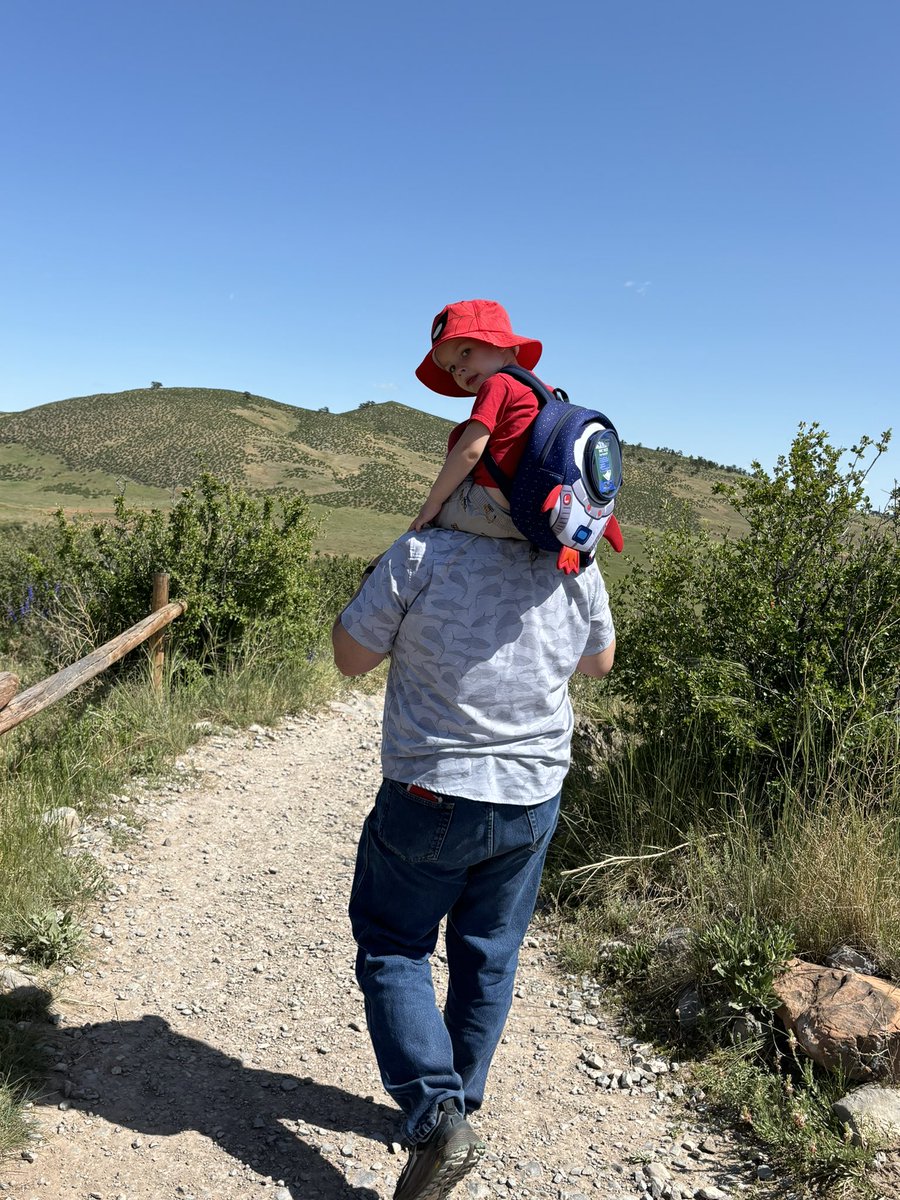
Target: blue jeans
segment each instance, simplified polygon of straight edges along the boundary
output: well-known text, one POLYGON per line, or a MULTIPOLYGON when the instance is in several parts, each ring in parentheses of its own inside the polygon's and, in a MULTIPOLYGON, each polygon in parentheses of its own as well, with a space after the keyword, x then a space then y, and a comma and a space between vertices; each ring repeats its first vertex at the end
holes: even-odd
POLYGON ((383 1084, 405 1114, 405 1133, 411 1143, 423 1140, 435 1124, 438 1104, 451 1097, 467 1113, 480 1107, 490 1064, 510 1007, 520 946, 533 912, 546 854, 558 819, 560 796, 533 806, 504 805, 450 796, 431 799, 411 794, 404 784, 385 779, 361 833, 349 909, 357 947, 356 976, 364 996, 367 1022, 383 1084), (429 959, 436 945, 439 923, 445 915, 449 985, 443 1016, 437 1008, 429 959))

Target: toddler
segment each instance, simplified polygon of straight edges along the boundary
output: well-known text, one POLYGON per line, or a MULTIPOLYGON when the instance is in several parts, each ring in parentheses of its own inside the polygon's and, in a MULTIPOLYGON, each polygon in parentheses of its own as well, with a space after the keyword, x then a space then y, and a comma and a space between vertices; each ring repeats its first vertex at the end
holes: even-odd
POLYGON ((500 304, 490 300, 470 300, 448 305, 434 320, 431 333, 432 347, 416 371, 418 379, 433 391, 446 396, 475 396, 470 416, 450 433, 446 461, 410 529, 418 532, 427 524, 495 537, 524 538, 510 518, 508 502, 481 458, 486 448, 505 475, 512 479, 526 443, 529 427, 538 410, 538 401, 531 388, 501 373, 505 366, 517 364, 532 371, 541 356, 542 343, 513 334, 508 314, 500 304))

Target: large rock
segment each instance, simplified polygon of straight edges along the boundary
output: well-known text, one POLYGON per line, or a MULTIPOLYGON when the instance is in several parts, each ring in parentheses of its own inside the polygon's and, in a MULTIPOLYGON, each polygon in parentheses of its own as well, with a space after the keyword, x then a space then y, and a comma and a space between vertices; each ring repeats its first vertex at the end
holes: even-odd
POLYGON ((900 1088, 884 1087, 875 1084, 866 1084, 841 1098, 832 1105, 837 1120, 849 1127, 854 1144, 865 1145, 871 1140, 885 1149, 900 1149, 900 1088))
POLYGON ((775 983, 775 991, 782 1004, 776 1013, 788 1030, 793 1031, 800 1047, 816 1061, 829 1068, 842 1067, 848 1078, 856 1080, 900 1079, 900 988, 883 979, 849 970, 826 967, 793 959, 786 971, 775 983))

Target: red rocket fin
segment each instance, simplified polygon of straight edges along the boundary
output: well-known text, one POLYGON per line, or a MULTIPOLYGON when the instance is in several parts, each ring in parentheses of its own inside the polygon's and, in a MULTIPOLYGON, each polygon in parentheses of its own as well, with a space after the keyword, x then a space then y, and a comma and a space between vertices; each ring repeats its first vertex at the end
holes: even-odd
POLYGON ((548 512, 553 508, 557 501, 562 490, 562 485, 558 485, 553 488, 546 498, 542 506, 542 512, 548 512))
POLYGON ((579 551, 570 547, 565 546, 560 549, 557 560, 557 568, 567 574, 574 574, 578 573, 580 566, 580 555, 579 551))
POLYGON ((623 549, 623 536, 615 515, 610 515, 602 536, 606 539, 617 553, 621 553, 623 549))

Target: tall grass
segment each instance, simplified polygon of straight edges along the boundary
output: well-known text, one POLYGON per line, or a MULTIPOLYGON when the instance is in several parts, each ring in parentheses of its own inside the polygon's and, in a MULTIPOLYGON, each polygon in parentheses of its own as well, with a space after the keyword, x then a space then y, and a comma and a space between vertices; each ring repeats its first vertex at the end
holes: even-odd
POLYGON ((876 745, 855 742, 854 754, 845 754, 842 738, 821 749, 810 740, 801 758, 775 764, 764 783, 750 774, 698 773, 689 738, 678 746, 663 738, 628 744, 606 759, 600 758, 587 738, 578 742, 567 787, 565 824, 557 841, 555 865, 562 893, 615 915, 628 896, 638 925, 648 934, 682 922, 698 929, 723 913, 753 914, 760 922, 775 922, 793 930, 799 952, 816 958, 838 943, 848 943, 874 957, 885 974, 900 980, 900 889, 897 884, 900 855, 900 727, 879 728, 876 745))
POLYGON ((577 740, 564 803, 564 821, 554 847, 550 878, 571 919, 564 933, 565 952, 573 966, 601 971, 620 983, 636 1022, 665 1038, 681 1039, 675 1004, 690 982, 704 1004, 693 1037, 700 1055, 725 1042, 698 1073, 705 1088, 789 1170, 835 1196, 865 1195, 864 1154, 847 1147, 829 1109, 844 1081, 826 1078, 810 1063, 787 1062, 774 1035, 772 982, 792 952, 819 961, 836 945, 848 944, 874 960, 881 975, 900 980, 900 726, 892 721, 861 728, 831 724, 824 733, 820 712, 805 712, 800 704, 797 715, 798 738, 789 758, 767 763, 763 771, 739 764, 710 771, 708 745, 700 755, 691 726, 678 745, 666 737, 611 741, 596 708, 577 740), (733 1047, 737 1016, 751 1013, 763 1042, 733 1047))

